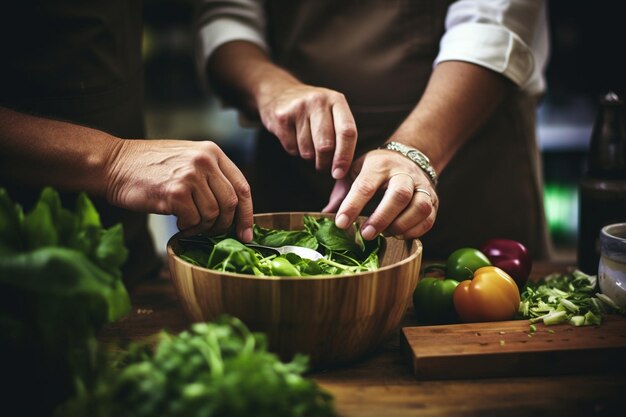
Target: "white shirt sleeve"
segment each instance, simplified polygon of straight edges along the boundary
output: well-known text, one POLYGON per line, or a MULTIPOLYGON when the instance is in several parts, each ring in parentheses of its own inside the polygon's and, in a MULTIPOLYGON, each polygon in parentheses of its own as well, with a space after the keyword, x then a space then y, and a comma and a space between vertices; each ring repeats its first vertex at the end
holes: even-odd
POLYGON ((196 61, 201 79, 205 79, 205 69, 209 58, 218 47, 230 41, 241 40, 252 42, 267 51, 268 47, 265 38, 266 21, 263 6, 263 1, 257 0, 199 0, 195 18, 196 34, 196 44, 195 49, 196 61))
POLYGON ((548 28, 545 4, 544 0, 459 0, 451 5, 446 16, 446 31, 440 43, 440 50, 434 64, 452 60, 470 62, 500 73, 510 79, 523 90, 533 95, 542 93, 545 89, 545 81, 544 72, 549 53, 548 42, 548 28))

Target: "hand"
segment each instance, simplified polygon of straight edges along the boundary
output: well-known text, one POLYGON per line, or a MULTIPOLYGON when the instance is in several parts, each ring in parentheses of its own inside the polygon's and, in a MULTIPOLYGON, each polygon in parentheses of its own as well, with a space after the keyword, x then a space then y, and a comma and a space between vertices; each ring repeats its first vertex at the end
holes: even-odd
POLYGON ((215 143, 207 141, 155 140, 122 140, 107 164, 107 199, 112 204, 132 210, 176 215, 178 228, 188 234, 195 234, 201 232, 224 233, 235 221, 237 236, 244 241, 250 241, 252 237, 253 211, 250 188, 243 174, 215 143))
POLYGON ((330 167, 333 178, 340 179, 346 175, 352 162, 356 145, 357 133, 355 122, 345 97, 341 94, 332 90, 291 82, 286 87, 284 83, 277 83, 259 101, 260 117, 265 127, 278 138, 284 148, 290 155, 299 156, 306 160, 315 159, 315 166, 318 171, 326 170, 330 167))
POLYGON ((365 206, 380 188, 386 188, 380 203, 362 226, 361 231, 364 239, 371 240, 380 232, 405 239, 418 237, 429 231, 435 221, 438 205, 438 197, 428 177, 416 164, 399 154, 384 150, 369 151, 352 165, 351 176, 355 179, 351 185, 348 179, 337 181, 329 199, 329 203, 322 211, 331 212, 338 208, 335 220, 337 226, 344 229, 354 222, 365 206), (428 192, 416 192, 417 188, 428 192))

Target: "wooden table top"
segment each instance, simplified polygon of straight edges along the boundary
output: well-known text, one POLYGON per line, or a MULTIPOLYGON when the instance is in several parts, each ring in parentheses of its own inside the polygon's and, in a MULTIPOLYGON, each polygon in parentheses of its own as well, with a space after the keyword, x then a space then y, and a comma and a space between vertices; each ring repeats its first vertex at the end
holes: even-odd
MULTIPOLYGON (((578 374, 554 376, 493 378, 458 380, 424 381, 417 380, 412 373, 409 361, 400 350, 400 328, 394 336, 370 357, 349 366, 310 374, 316 381, 333 395, 338 413, 343 417, 468 416, 477 415, 483 416, 503 415, 508 416, 622 416, 626 407, 626 400, 621 397, 626 394, 626 375, 622 373, 600 374, 578 374)), ((131 291, 133 311, 121 320, 106 327, 99 338, 104 342, 136 340, 165 329, 176 333, 187 328, 188 322, 179 306, 168 272, 165 268, 156 280, 140 284, 131 291)), ((560 270, 564 270, 568 265, 540 263, 533 267, 532 279, 560 270)), ((401 324, 401 327, 417 325, 413 310, 408 310, 401 324)))

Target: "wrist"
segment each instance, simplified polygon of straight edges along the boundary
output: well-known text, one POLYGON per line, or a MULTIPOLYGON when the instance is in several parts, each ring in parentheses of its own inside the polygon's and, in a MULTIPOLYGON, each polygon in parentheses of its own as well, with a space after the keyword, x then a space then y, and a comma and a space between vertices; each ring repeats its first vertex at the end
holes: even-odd
POLYGON ((378 148, 380 149, 387 150, 399 153, 413 162, 425 173, 432 183, 433 187, 437 186, 438 176, 428 157, 424 153, 417 149, 399 142, 390 141, 378 148))
POLYGON ((302 83, 292 75, 286 71, 276 66, 272 63, 266 63, 253 77, 255 81, 251 83, 252 86, 251 91, 251 95, 257 110, 259 110, 267 103, 271 101, 280 94, 289 89, 302 85, 302 83))
POLYGON ((124 159, 128 157, 139 157, 139 155, 135 156, 132 155, 134 151, 130 145, 131 140, 124 140, 113 136, 106 146, 107 152, 102 164, 99 168, 103 182, 99 187, 108 202, 114 204, 118 197, 115 190, 119 188, 116 184, 122 180, 122 173, 125 163, 124 159))

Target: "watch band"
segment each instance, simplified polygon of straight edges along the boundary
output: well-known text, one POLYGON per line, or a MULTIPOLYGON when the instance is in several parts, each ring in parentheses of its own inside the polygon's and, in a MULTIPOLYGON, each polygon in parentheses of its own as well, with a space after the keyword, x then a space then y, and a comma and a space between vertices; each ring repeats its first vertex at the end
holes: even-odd
POLYGON ((418 150, 397 142, 391 141, 378 148, 398 152, 412 161, 417 165, 427 174, 434 186, 436 186, 438 181, 438 177, 428 158, 425 154, 418 150))

